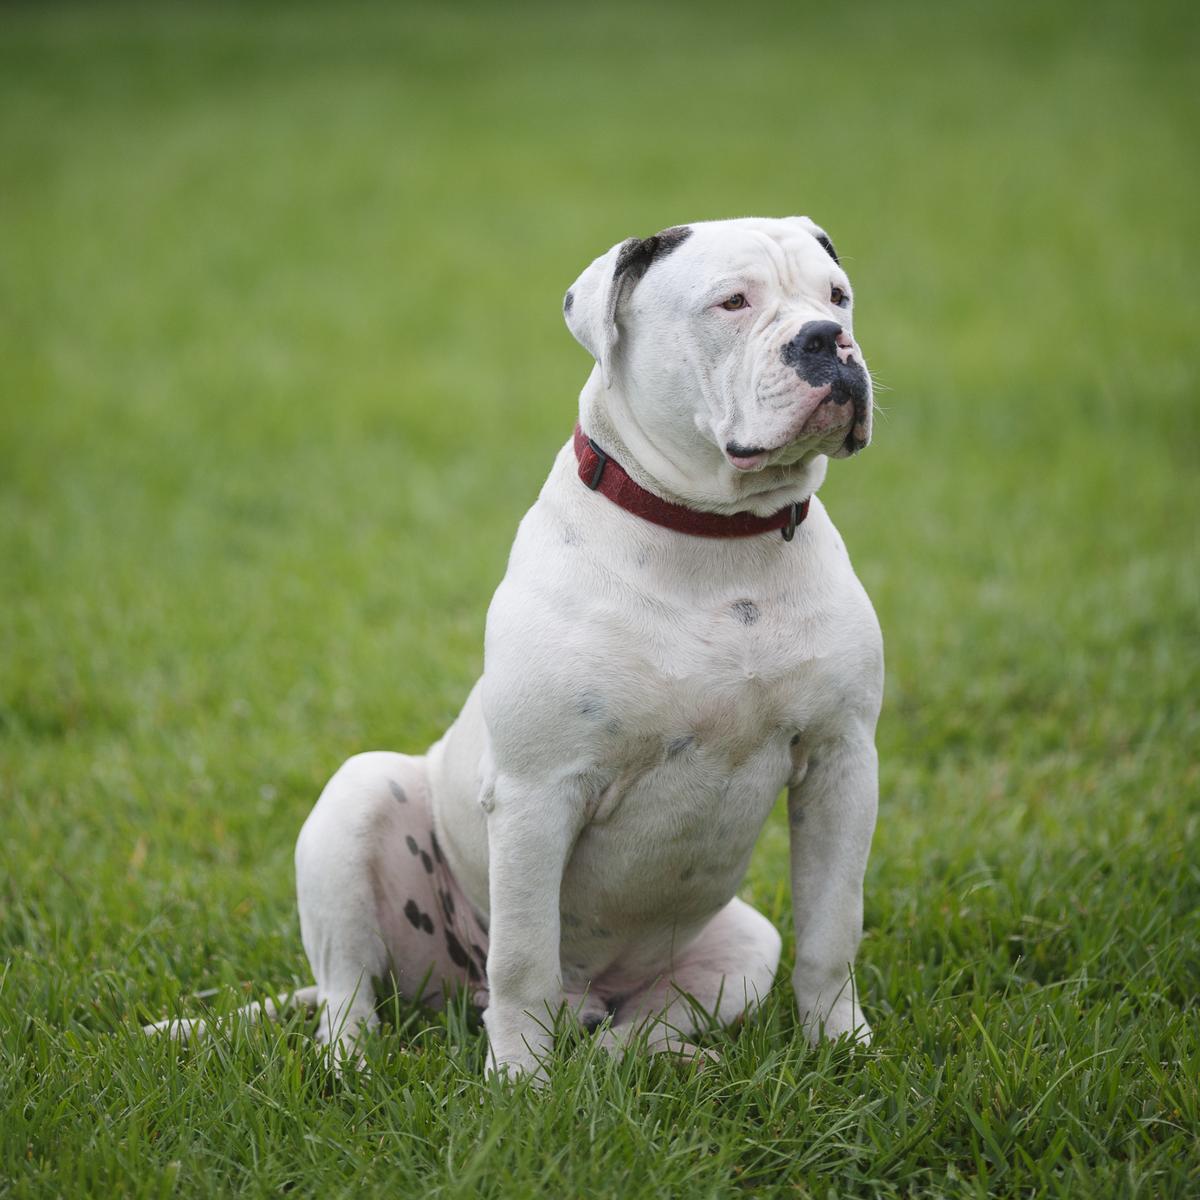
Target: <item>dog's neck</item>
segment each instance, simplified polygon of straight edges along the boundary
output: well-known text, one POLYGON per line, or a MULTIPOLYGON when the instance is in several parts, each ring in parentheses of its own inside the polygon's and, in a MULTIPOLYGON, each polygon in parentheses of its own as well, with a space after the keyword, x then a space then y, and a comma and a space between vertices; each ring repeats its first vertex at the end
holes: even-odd
POLYGON ((683 432, 670 446, 661 446, 642 428, 631 405, 616 387, 604 388, 595 370, 580 394, 580 423, 586 435, 618 462, 638 485, 667 500, 699 511, 726 514, 745 512, 766 516, 811 497, 824 480, 828 459, 822 454, 807 462, 784 467, 767 467, 760 471, 741 473, 731 466, 718 449, 695 428, 683 432))

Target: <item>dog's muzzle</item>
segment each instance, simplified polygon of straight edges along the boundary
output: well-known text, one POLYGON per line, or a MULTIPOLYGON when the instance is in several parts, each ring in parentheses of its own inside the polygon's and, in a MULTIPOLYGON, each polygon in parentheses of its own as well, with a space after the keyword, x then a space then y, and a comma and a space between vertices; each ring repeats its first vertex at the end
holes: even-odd
POLYGON ((862 449, 865 443, 853 432, 863 424, 869 399, 869 381, 862 363, 856 355, 854 342, 839 323, 832 321, 809 321, 781 348, 781 356, 785 365, 793 369, 801 380, 813 388, 829 387, 829 392, 822 404, 853 405, 853 420, 843 448, 848 455, 862 449))

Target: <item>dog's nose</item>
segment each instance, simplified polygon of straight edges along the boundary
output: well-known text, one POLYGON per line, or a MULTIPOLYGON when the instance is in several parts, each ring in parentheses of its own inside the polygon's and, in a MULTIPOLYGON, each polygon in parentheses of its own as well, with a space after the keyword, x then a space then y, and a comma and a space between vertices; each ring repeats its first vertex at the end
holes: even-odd
POLYGON ((799 359, 836 358, 843 330, 841 325, 833 321, 810 321, 803 326, 788 345, 789 357, 794 361, 799 359))

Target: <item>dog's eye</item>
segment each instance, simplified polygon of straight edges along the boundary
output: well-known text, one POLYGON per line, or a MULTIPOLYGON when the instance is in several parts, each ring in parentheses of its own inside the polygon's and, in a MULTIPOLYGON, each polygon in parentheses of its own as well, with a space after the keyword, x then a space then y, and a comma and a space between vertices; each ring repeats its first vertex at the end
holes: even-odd
POLYGON ((743 293, 736 293, 721 303, 720 307, 728 311, 734 311, 742 309, 746 307, 748 303, 743 293))
POLYGON ((848 295, 844 290, 837 286, 832 286, 830 296, 831 301, 835 306, 844 307, 849 303, 848 295))

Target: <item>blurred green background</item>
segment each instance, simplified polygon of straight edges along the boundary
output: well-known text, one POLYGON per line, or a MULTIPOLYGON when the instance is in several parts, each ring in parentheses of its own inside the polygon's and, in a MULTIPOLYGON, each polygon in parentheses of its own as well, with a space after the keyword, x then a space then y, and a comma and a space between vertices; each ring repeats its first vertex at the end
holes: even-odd
MULTIPOLYGON (((61 1190, 195 1191, 397 1185, 511 1196, 536 1187, 620 1195, 766 1193, 1092 1189, 1089 1194, 1186 1194, 1200 1182, 1195 1129, 1200 648, 1198 318, 1200 22, 1193 4, 851 4, 17 5, 0 9, 0 786, 8 831, 0 846, 0 1046, 14 1086, 0 1114, 0 1176, 19 1194, 61 1190), (560 297, 583 265, 618 239, 701 218, 807 213, 829 230, 856 285, 856 331, 881 386, 874 444, 860 459, 834 464, 822 493, 880 613, 888 655, 887 697, 879 733, 883 790, 860 968, 879 1049, 857 1059, 811 1059, 794 1031, 783 972, 756 1040, 729 1046, 715 1084, 599 1074, 606 1149, 563 1161, 573 1108, 477 1097, 478 1043, 462 1031, 374 1076, 371 1112, 297 1089, 289 1110, 343 1140, 323 1152, 238 1089, 249 1071, 279 1097, 304 1042, 248 1042, 228 1061, 107 1037, 207 986, 307 978, 293 907, 290 847, 319 786, 345 756, 370 746, 420 750, 446 727, 480 668, 483 616, 517 523, 570 430, 589 360, 561 325, 560 297), (755 1106, 790 1088, 792 1120, 723 1115, 722 1085, 755 1106), (515 1110, 533 1150, 487 1138, 515 1110), (411 1110, 417 1071, 439 1075, 424 1119, 411 1110), (422 1138, 380 1154, 376 1141, 424 1121, 422 1138), (656 1148, 638 1140, 657 1120, 677 1132, 656 1148)), ((787 927, 785 830, 777 817, 766 831, 746 892, 787 927)))

